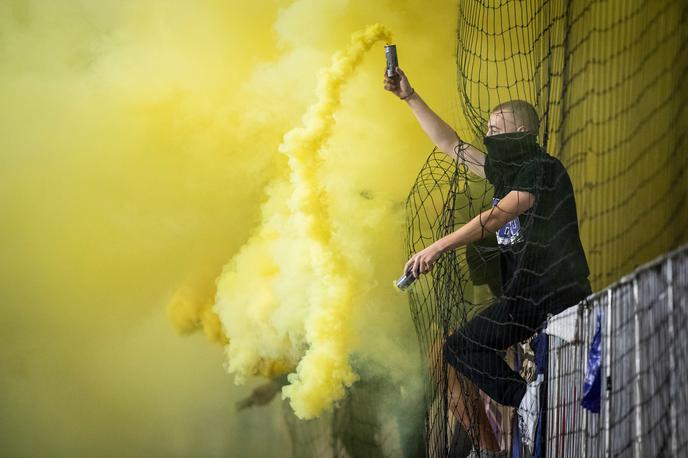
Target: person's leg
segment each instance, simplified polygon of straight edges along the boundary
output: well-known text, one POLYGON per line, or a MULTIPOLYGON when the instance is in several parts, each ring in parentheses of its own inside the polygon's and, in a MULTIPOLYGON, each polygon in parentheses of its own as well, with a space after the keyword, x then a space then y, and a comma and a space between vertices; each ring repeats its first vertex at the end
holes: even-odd
POLYGON ((511 369, 498 352, 531 336, 544 318, 544 312, 539 308, 499 301, 489 307, 475 317, 463 327, 447 338, 444 349, 446 361, 472 381, 489 396, 502 405, 518 407, 526 389, 526 383, 518 372, 511 369), (519 307, 518 313, 513 313, 515 307, 519 307))
POLYGON ((473 383, 457 373, 454 367, 447 365, 442 353, 442 345, 445 339, 437 339, 431 348, 429 357, 431 372, 435 380, 441 380, 441 370, 446 370, 449 408, 460 423, 464 430, 469 433, 471 439, 478 442, 474 445, 486 450, 500 450, 476 388, 473 383))
POLYGON ((460 376, 452 366, 448 366, 447 370, 449 397, 449 406, 454 416, 457 418, 464 430, 468 432, 474 442, 474 446, 476 446, 483 450, 495 451, 499 451, 500 448, 488 419, 481 399, 477 389, 473 383, 464 377, 460 376))

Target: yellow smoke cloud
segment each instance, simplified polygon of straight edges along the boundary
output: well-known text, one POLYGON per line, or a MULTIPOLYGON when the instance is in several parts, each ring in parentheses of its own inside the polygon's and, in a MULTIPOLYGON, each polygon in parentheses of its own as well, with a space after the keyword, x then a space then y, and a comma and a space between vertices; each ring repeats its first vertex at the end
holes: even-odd
POLYGON ((379 23, 353 35, 348 49, 333 54, 331 65, 318 75, 317 102, 310 106, 303 118, 303 125, 287 132, 278 150, 288 158, 288 167, 270 190, 268 200, 263 207, 263 220, 258 232, 241 251, 219 279, 216 309, 234 342, 228 349, 229 369, 240 380, 247 375, 266 374, 266 362, 271 370, 286 370, 296 366, 296 373, 289 377, 290 384, 283 389, 298 417, 313 418, 344 396, 345 391, 357 378, 348 361, 352 348, 352 316, 358 313, 364 278, 350 261, 337 239, 329 209, 328 193, 321 181, 321 164, 326 158, 323 150, 335 124, 334 116, 341 103, 341 89, 372 45, 381 39, 391 40, 391 34, 379 23))
MULTIPOLYGON (((0 385, 3 393, 2 454, 9 456, 277 456, 288 446, 286 434, 270 416, 282 414, 277 405, 235 413, 233 403, 247 394, 245 387, 233 387, 222 367, 223 347, 206 344, 204 334, 219 343, 230 336, 231 323, 213 311, 219 275, 266 217, 275 219, 274 228, 288 219, 289 207, 271 194, 291 195, 287 156, 277 149, 314 100, 318 69, 328 66, 333 51, 347 44, 351 33, 379 20, 395 32, 402 66, 420 93, 445 118, 452 119, 454 84, 454 5, 446 2, 395 2, 295 0, 204 2, 47 0, 7 0, 0 2, 0 201, 3 211, 0 240, 3 341, 0 351, 0 385), (181 340, 175 331, 193 334, 181 340)), ((351 276, 354 309, 348 317, 350 354, 373 356, 398 369, 418 355, 402 350, 414 337, 406 304, 388 285, 402 265, 402 200, 431 146, 404 105, 382 89, 383 49, 378 41, 341 89, 341 107, 336 112, 336 126, 325 143, 317 181, 326 196, 333 244, 349 266, 338 275, 351 276)), ((272 324, 285 338, 275 343, 268 332, 255 369, 262 374, 293 372, 306 353, 306 304, 286 295, 272 324), (305 345, 287 357, 279 356, 300 341, 305 345)), ((273 293, 308 288, 312 274, 300 234, 296 242, 253 247, 252 259, 276 258, 279 262, 250 267, 264 278, 276 265, 293 267, 305 277, 276 275, 273 293)), ((254 297, 248 290, 266 291, 259 281, 245 285, 244 305, 275 299, 254 297)), ((266 313, 256 306, 250 314, 266 313)))
MULTIPOLYGON (((148 456, 152 457, 281 456, 289 447, 287 435, 270 416, 282 414, 277 405, 234 413, 234 402, 251 392, 231 385, 222 368, 222 349, 196 338, 180 339, 174 331, 203 333, 220 342, 231 334, 243 337, 247 364, 235 359, 233 363, 266 374, 294 371, 319 335, 315 330, 337 328, 325 315, 310 314, 310 305, 337 296, 322 285, 350 286, 351 313, 334 304, 328 310, 341 312, 350 334, 337 337, 349 355, 363 355, 384 362, 386 374, 405 381, 408 361, 418 360, 406 301, 388 286, 402 265, 403 201, 431 146, 406 106, 382 90, 383 46, 373 47, 340 89, 341 107, 335 112, 336 125, 321 151, 315 179, 324 197, 332 240, 315 243, 286 224, 292 213, 288 197, 293 195, 287 156, 276 152, 313 100, 318 68, 327 67, 332 51, 344 45, 351 32, 380 21, 394 31, 401 64, 417 91, 439 115, 467 135, 456 92, 456 4, 445 0, 376 2, 361 0, 164 1, 160 0, 4 0, 0 2, 0 200, 1 304, 0 389, 3 394, 0 445, 1 456, 148 456), (315 276, 311 250, 331 251, 347 267, 336 270, 335 282, 316 279, 323 296, 303 298, 315 276), (247 284, 235 286, 232 304, 214 312, 217 279, 228 259, 234 259, 223 271, 235 271, 247 284), (239 329, 251 320, 250 332, 239 329)), ((584 165, 593 175, 604 165, 590 153, 584 165)), ((310 375, 301 369, 294 385, 303 394, 310 375)), ((593 241, 603 224, 580 229, 593 241)), ((351 372, 344 372, 332 375, 343 385, 351 372)), ((325 347, 317 354, 341 363, 325 347)), ((599 249, 594 257, 608 259, 608 252, 599 249)), ((651 105, 660 99, 646 96, 642 103, 651 105)))
POLYGON ((190 277, 178 287, 167 306, 167 316, 180 335, 187 335, 201 330, 211 342, 225 345, 229 343, 219 318, 212 308, 216 292, 215 283, 217 272, 213 270, 205 269, 199 273, 190 277))

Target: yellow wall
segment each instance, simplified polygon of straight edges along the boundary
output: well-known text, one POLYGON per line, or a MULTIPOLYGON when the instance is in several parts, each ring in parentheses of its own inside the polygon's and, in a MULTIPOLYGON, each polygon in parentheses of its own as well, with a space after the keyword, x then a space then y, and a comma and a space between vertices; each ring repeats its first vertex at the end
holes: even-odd
POLYGON ((459 18, 459 89, 465 96, 469 124, 464 133, 479 143, 490 108, 508 99, 525 99, 536 105, 543 121, 540 136, 548 135, 548 150, 567 166, 575 187, 582 238, 590 265, 593 288, 600 289, 642 264, 688 240, 686 201, 688 189, 685 108, 688 97, 686 82, 688 55, 686 48, 685 3, 676 1, 575 1, 503 2, 496 8, 483 8, 472 2, 461 3, 459 18))

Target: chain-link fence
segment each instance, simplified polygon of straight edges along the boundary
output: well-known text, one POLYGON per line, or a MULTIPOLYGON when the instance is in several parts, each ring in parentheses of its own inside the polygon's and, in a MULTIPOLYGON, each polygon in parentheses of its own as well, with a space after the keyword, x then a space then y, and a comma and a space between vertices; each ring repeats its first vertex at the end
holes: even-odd
POLYGON ((599 292, 581 304, 549 320, 548 326, 549 342, 546 422, 547 430, 547 457, 575 457, 632 456, 637 457, 688 456, 688 436, 681 432, 679 422, 688 412, 688 333, 688 245, 642 267, 608 288, 599 292), (581 406, 590 353, 595 351, 593 341, 597 325, 600 330, 601 367, 600 412, 595 413, 581 406))

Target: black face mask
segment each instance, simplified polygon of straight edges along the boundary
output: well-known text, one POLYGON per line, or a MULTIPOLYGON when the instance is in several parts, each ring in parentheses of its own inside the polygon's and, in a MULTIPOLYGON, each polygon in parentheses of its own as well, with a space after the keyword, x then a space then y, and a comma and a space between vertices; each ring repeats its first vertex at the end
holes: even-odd
POLYGON ((522 167, 530 161, 537 160, 539 155, 544 154, 538 144, 536 135, 530 132, 513 132, 484 137, 484 143, 487 150, 487 154, 485 162, 485 173, 488 180, 493 184, 497 181, 508 183, 518 171, 522 167))

